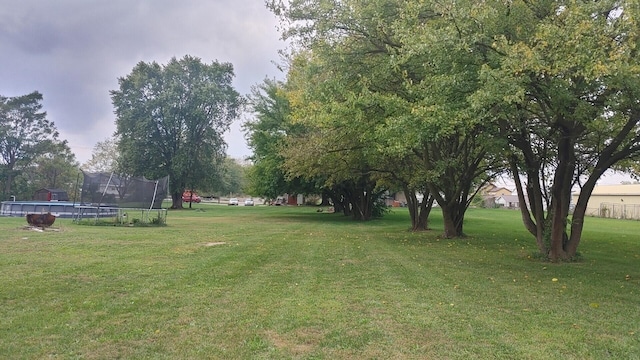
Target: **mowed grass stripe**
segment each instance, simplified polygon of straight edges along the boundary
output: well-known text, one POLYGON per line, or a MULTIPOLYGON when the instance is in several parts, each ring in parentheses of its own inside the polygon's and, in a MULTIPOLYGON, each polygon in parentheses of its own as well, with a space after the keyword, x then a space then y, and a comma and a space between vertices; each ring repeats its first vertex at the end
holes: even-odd
POLYGON ((588 218, 582 247, 583 261, 569 264, 548 264, 534 258, 535 241, 524 231, 517 211, 471 209, 467 217, 466 239, 441 239, 441 219, 436 208, 432 217, 432 232, 410 233, 406 209, 397 209, 382 220, 356 224, 338 214, 316 213, 314 208, 274 207, 231 207, 201 204, 188 211, 170 212, 166 228, 128 228, 79 226, 61 218, 55 223, 62 231, 39 233, 22 230, 23 219, 0 218, 0 255, 2 314, 0 322, 0 357, 5 358, 269 358, 359 359, 364 358, 449 359, 520 358, 524 359, 565 358, 573 359, 638 358, 640 316, 638 308, 640 247, 639 222, 588 218))

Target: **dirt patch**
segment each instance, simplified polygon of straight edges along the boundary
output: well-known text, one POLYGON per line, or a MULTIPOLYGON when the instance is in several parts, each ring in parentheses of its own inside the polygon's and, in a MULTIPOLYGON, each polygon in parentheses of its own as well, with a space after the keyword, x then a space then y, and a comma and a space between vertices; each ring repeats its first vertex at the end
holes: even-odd
POLYGON ((205 243, 204 246, 208 247, 224 245, 227 243, 225 242, 208 242, 210 243, 205 243))
POLYGON ((42 227, 36 226, 26 225, 21 228, 23 230, 29 230, 39 232, 59 232, 60 230, 60 228, 50 227, 42 227))
POLYGON ((287 351, 296 357, 303 356, 308 354, 318 347, 325 335, 320 330, 312 328, 297 329, 294 333, 288 334, 280 334, 274 331, 267 331, 265 334, 267 338, 271 341, 276 348, 287 351))

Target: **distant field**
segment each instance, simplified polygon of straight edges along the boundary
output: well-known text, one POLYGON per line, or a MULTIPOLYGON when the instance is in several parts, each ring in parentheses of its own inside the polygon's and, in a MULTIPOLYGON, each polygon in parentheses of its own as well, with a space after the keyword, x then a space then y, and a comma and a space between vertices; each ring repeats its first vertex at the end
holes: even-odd
POLYGON ((319 213, 308 207, 233 207, 196 203, 193 210, 169 211, 167 227, 145 228, 81 226, 61 218, 54 223, 60 231, 35 232, 22 229, 26 222, 23 218, 0 218, 0 358, 5 359, 418 359, 640 359, 640 222, 587 218, 583 240, 579 249, 583 261, 565 264, 544 263, 535 257, 535 240, 524 231, 518 211, 470 209, 465 227, 466 239, 441 239, 442 223, 437 208, 433 213, 430 232, 410 233, 407 209, 398 209, 381 220, 358 224, 338 214, 319 213))

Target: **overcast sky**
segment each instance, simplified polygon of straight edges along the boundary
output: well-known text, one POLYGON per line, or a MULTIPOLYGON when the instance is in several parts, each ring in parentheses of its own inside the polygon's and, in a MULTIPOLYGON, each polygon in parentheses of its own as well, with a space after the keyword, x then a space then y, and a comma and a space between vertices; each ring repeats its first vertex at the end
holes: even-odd
MULTIPOLYGON (((284 78, 273 63, 279 61, 278 50, 285 47, 276 28, 276 17, 266 9, 262 0, 3 0, 0 7, 0 96, 20 96, 36 90, 44 95, 44 108, 50 120, 54 121, 63 139, 67 139, 80 164, 89 159, 95 142, 106 140, 115 130, 115 122, 109 91, 118 89, 117 79, 128 75, 136 64, 141 61, 165 64, 173 57, 180 58, 187 54, 201 58, 203 62, 210 63, 215 60, 232 63, 235 68, 235 87, 242 94, 248 94, 252 86, 262 82, 266 77, 284 78)), ((226 138, 229 156, 242 159, 250 154, 241 129, 242 117, 232 127, 226 138)), ((618 183, 629 178, 616 174, 605 177, 601 183, 618 183)))
MULTIPOLYGON (((264 0, 3 0, 0 9, 0 96, 17 96, 36 91, 43 93, 43 104, 50 120, 54 121, 62 139, 67 139, 80 164, 89 159, 95 142, 106 140, 115 130, 115 118, 109 92, 118 88, 117 78, 127 76, 139 61, 165 64, 173 57, 180 58, 187 54, 201 58, 207 64, 215 60, 233 63, 236 75, 234 85, 241 94, 249 93, 252 85, 260 83, 267 77, 283 78, 274 63, 279 61, 278 50, 285 47, 276 28, 277 22, 274 15, 265 8, 264 0)), ((239 119, 226 136, 229 155, 239 159, 250 155, 241 128, 243 119, 239 119)))

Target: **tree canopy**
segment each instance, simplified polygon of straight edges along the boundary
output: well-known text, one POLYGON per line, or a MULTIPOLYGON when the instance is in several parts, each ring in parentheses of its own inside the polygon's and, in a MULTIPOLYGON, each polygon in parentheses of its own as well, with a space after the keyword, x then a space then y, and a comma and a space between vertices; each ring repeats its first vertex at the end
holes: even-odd
POLYGON ((495 3, 483 32, 475 32, 476 38, 492 51, 491 59, 482 68, 484 86, 473 96, 480 108, 491 111, 499 124, 500 133, 510 144, 510 170, 517 184, 525 227, 536 237, 539 250, 554 260, 571 258, 576 255, 582 232, 587 202, 597 182, 606 170, 628 159, 637 158, 640 153, 640 108, 637 100, 640 89, 640 63, 637 56, 638 34, 638 3, 633 1, 564 2, 556 1, 533 3, 521 1, 510 4, 495 3), (576 186, 582 188, 577 203, 571 205, 571 191, 576 186))
POLYGON ((254 87, 249 98, 249 105, 253 112, 255 117, 244 124, 248 145, 253 154, 250 159, 253 164, 248 171, 248 192, 254 196, 260 196, 270 199, 274 199, 278 196, 291 191, 283 167, 284 159, 280 151, 284 143, 284 139, 292 131, 289 119, 290 111, 289 102, 285 94, 284 84, 275 80, 267 79, 263 83, 254 87))
POLYGON ((43 188, 60 189, 65 190, 72 200, 76 200, 80 178, 80 172, 75 156, 65 141, 60 141, 52 144, 46 152, 36 157, 29 166, 22 169, 20 173, 16 176, 14 194, 20 199, 31 199, 36 191, 43 188))
MULTIPOLYGON (((42 109, 42 94, 36 91, 26 95, 11 97, 0 96, 0 181, 2 185, 2 199, 9 199, 10 195, 19 198, 29 198, 33 195, 30 191, 34 185, 28 177, 21 177, 22 186, 16 190, 16 180, 25 170, 33 167, 36 160, 39 159, 38 164, 42 166, 50 166, 52 162, 44 160, 49 156, 55 157, 59 154, 64 154, 68 163, 77 165, 65 142, 58 139, 59 135, 54 123, 47 119, 47 114, 42 109)), ((54 179, 54 183, 47 183, 47 186, 53 186, 57 183, 54 179)))
POLYGON ((91 158, 82 165, 82 169, 89 172, 119 172, 119 163, 118 161, 119 155, 117 147, 117 140, 113 136, 98 142, 94 145, 91 158))
POLYGON ((640 90, 640 65, 637 54, 639 35, 637 17, 640 5, 635 1, 417 1, 391 1, 319 0, 315 1, 267 1, 268 6, 283 19, 284 35, 295 42, 288 82, 294 118, 309 129, 299 147, 284 160, 307 172, 341 164, 342 168, 333 168, 329 176, 352 173, 359 163, 361 172, 395 175, 385 177, 417 188, 421 181, 417 178, 397 176, 403 172, 391 165, 408 161, 407 169, 413 169, 443 210, 446 236, 461 236, 464 212, 481 185, 500 171, 509 171, 516 181, 525 227, 535 236, 540 252, 555 260, 574 257, 580 240, 586 204, 596 182, 608 168, 636 162, 640 153, 638 94, 640 90), (569 222, 572 187, 578 185, 582 190, 569 222), (313 166, 324 158, 322 167, 313 166))
POLYGON ((112 101, 115 108, 119 152, 123 170, 132 175, 143 175, 149 178, 157 178, 169 175, 173 202, 172 208, 182 208, 182 193, 185 189, 204 188, 210 187, 209 179, 215 178, 217 166, 225 159, 226 144, 222 135, 238 115, 242 105, 242 98, 232 86, 233 66, 229 63, 214 62, 206 65, 198 58, 186 56, 179 60, 173 57, 167 65, 139 62, 128 76, 119 79, 119 89, 111 92, 112 101))
MULTIPOLYGON (((307 134, 301 144, 314 144, 308 149, 315 150, 303 172, 308 173, 313 169, 329 170, 328 177, 342 179, 359 174, 367 174, 378 187, 387 184, 403 189, 411 206, 412 226, 416 230, 426 228, 426 215, 430 209, 417 207, 417 192, 437 200, 443 212, 446 236, 462 236, 464 214, 479 186, 496 171, 500 159, 495 156, 497 139, 484 131, 492 125, 471 109, 467 96, 478 85, 478 72, 482 58, 468 51, 445 17, 429 20, 431 26, 420 27, 421 16, 432 14, 436 10, 420 9, 414 14, 415 9, 404 2, 317 1, 302 3, 270 3, 273 10, 293 23, 287 34, 294 37, 305 50, 296 55, 308 61, 293 61, 290 82, 305 73, 305 78, 296 81, 298 91, 291 94, 294 101, 294 118, 318 130, 307 134), (319 159, 327 159, 321 166, 312 166, 319 159)), ((296 165, 299 169, 306 152, 298 148, 291 153, 288 163, 297 158, 296 165)), ((372 193, 373 186, 365 192, 372 193)))

